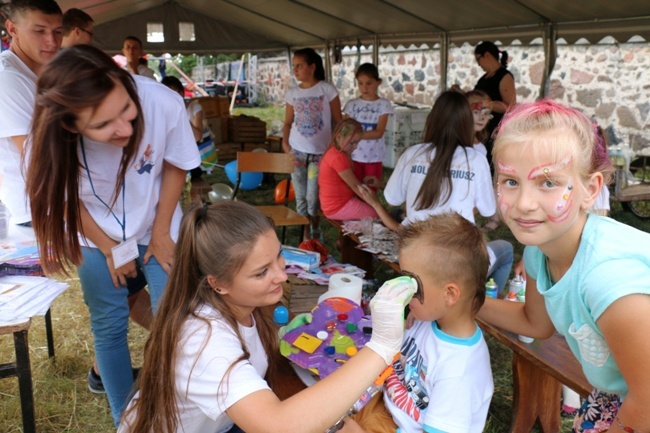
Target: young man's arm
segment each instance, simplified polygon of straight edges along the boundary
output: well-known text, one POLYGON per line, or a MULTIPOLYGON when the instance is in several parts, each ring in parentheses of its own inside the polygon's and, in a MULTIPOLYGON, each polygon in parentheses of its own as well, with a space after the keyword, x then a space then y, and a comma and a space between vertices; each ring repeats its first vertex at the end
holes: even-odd
POLYGON ((21 154, 23 153, 24 145, 27 135, 22 135, 18 136, 14 136, 12 137, 11 138, 14 144, 18 150, 21 154))

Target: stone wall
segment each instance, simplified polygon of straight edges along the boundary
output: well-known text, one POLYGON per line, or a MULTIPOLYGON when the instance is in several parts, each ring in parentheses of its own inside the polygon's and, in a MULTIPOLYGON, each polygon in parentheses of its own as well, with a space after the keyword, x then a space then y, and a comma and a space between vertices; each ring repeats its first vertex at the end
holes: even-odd
MULTIPOLYGON (((627 43, 623 44, 577 45, 558 45, 558 55, 551 81, 549 97, 580 109, 608 130, 610 141, 627 143, 637 150, 650 146, 650 48, 648 44, 627 43)), ((428 49, 383 49, 379 57, 379 71, 383 81, 379 90, 380 96, 396 102, 431 105, 440 91, 440 50, 428 49)), ((509 70, 514 74, 518 101, 533 101, 539 96, 544 63, 544 53, 541 45, 501 47, 509 53, 509 70)), ((287 89, 294 84, 286 57, 259 59, 258 66, 260 87, 265 101, 280 104, 287 89)), ((483 73, 476 63, 472 46, 465 44, 459 47, 451 47, 449 52, 448 85, 457 84, 468 91, 483 73)), ((342 104, 356 95, 354 72, 360 57, 355 53, 343 54, 343 61, 332 68, 332 81, 339 90, 342 104)), ((360 63, 372 61, 371 53, 361 53, 360 63)))

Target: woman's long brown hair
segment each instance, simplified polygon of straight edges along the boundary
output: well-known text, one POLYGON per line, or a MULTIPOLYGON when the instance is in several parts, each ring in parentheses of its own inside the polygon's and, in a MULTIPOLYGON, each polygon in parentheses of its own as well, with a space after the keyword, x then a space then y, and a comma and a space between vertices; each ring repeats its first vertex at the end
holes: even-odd
MULTIPOLYGON (((231 366, 250 358, 250 354, 242 336, 235 316, 222 297, 211 288, 207 281, 207 276, 211 275, 227 284, 233 280, 260 237, 274 229, 273 222, 252 206, 240 202, 222 201, 211 205, 197 206, 187 211, 182 220, 178 242, 174 253, 175 261, 168 283, 152 325, 151 333, 145 347, 144 362, 137 384, 140 394, 126 411, 121 422, 128 423, 130 432, 176 432, 179 424, 179 416, 176 398, 187 389, 176 389, 176 367, 178 348, 184 324, 188 318, 193 317, 204 322, 210 330, 209 320, 195 314, 200 305, 209 305, 216 309, 228 323, 242 345, 243 355, 231 366)), ((256 308, 253 313, 257 329, 269 361, 269 371, 276 369, 278 358, 277 327, 273 322, 268 309, 256 308)), ((215 390, 215 405, 222 389, 220 384, 215 390)), ((208 344, 210 337, 208 333, 204 346, 208 344)))
POLYGON ((128 166, 135 156, 144 128, 140 104, 134 81, 129 73, 119 68, 111 58, 99 49, 84 44, 63 50, 46 65, 38 80, 35 110, 32 123, 31 140, 26 176, 26 188, 31 207, 32 223, 38 243, 41 264, 46 273, 64 272, 68 264, 80 265, 82 258, 78 235, 82 230, 80 215, 79 182, 80 170, 84 169, 78 156, 79 134, 76 128, 77 115, 82 109, 98 107, 109 93, 118 85, 123 85, 138 109, 138 115, 133 122, 133 133, 123 151, 114 192, 110 205, 115 204, 128 166))
POLYGON ((452 186, 450 169, 454 154, 458 146, 465 148, 473 146, 473 117, 469 103, 463 94, 452 91, 446 91, 439 96, 427 118, 423 137, 423 141, 428 144, 423 151, 430 153, 435 149, 435 155, 428 168, 424 180, 415 200, 417 210, 428 209, 436 205, 446 203, 452 194, 452 186))

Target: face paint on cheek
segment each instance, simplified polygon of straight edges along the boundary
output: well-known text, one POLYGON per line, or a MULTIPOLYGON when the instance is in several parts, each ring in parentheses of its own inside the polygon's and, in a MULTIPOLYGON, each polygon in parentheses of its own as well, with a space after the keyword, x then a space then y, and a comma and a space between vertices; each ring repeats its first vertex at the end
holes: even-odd
POLYGON ((501 190, 501 186, 500 183, 497 183, 497 193, 496 191, 498 209, 502 218, 505 220, 509 210, 511 208, 510 204, 506 202, 506 201, 503 197, 501 190))
POLYGON ((557 223, 565 221, 568 217, 572 208, 573 203, 571 199, 572 195, 573 186, 569 184, 565 189, 562 194, 559 200, 557 201, 554 209, 555 215, 547 215, 549 220, 552 222, 557 223))

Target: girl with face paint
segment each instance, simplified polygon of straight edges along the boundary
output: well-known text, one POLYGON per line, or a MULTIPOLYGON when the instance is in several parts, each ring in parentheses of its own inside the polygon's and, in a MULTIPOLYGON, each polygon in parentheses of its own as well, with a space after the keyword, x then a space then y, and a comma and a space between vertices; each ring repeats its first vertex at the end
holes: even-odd
POLYGON ((650 399, 650 378, 644 365, 650 354, 650 345, 646 333, 650 323, 650 262, 646 247, 650 235, 596 214, 588 213, 611 174, 611 165, 603 148, 599 145, 595 127, 589 119, 578 111, 549 100, 519 105, 506 115, 499 129, 493 151, 499 213, 519 242, 525 244, 524 259, 527 277, 525 305, 488 299, 479 314, 482 319, 512 332, 539 338, 549 338, 556 330, 564 336, 594 389, 574 419, 574 431, 650 432, 650 421, 644 409, 650 399))

